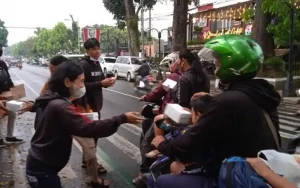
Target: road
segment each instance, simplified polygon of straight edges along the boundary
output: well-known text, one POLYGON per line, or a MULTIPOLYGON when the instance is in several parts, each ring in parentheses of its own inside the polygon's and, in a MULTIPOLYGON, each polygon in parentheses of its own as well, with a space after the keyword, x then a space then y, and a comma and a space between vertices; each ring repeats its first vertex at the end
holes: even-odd
MULTIPOLYGON (((99 161, 108 169, 109 173, 104 177, 111 181, 111 187, 132 187, 132 179, 136 176, 139 171, 139 164, 141 159, 139 149, 139 136, 141 132, 141 128, 137 126, 127 124, 123 124, 119 129, 117 133, 107 138, 99 139, 97 149, 97 156, 99 161)), ((104 89, 103 93, 104 97, 104 104, 103 109, 101 112, 103 118, 109 118, 115 115, 118 115, 128 111, 140 111, 143 104, 137 100, 144 93, 136 93, 133 89, 133 85, 123 80, 118 80, 115 86, 108 89, 104 89)), ((27 99, 33 100, 38 96, 41 89, 49 77, 49 70, 46 68, 24 65, 22 70, 15 68, 10 69, 11 76, 14 81, 20 81, 25 84, 27 99)), ((78 143, 74 140, 72 155, 68 165, 61 174, 65 183, 66 187, 86 187, 81 183, 84 179, 84 173, 80 167, 82 154, 81 149, 78 143)), ((280 109, 279 107, 280 113, 281 134, 283 137, 283 145, 286 145, 288 139, 292 138, 295 133, 295 128, 300 127, 300 120, 292 114, 297 108, 295 105, 289 104, 281 104, 280 109)), ((19 151, 20 155, 19 157, 21 161, 25 159, 31 136, 34 132, 33 127, 34 114, 27 114, 26 118, 32 123, 25 123, 21 117, 19 120, 20 124, 27 124, 21 126, 27 126, 29 130, 24 132, 21 128, 17 128, 16 134, 23 138, 25 137, 26 142, 19 151)))

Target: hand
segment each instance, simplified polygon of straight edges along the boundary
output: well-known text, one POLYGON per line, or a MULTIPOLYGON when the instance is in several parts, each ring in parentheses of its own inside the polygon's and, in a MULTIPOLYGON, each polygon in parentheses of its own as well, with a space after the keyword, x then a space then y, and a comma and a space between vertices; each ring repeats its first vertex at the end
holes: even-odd
POLYGON ((143 95, 139 100, 140 101, 144 101, 144 100, 146 96, 147 95, 143 95))
POLYGON ((127 112, 126 114, 125 112, 126 119, 127 117, 127 122, 132 124, 136 124, 140 123, 144 120, 146 119, 141 117, 140 117, 138 112, 127 112))
POLYGON ((204 92, 198 92, 200 93, 196 93, 192 96, 192 100, 203 96, 205 95, 209 95, 213 96, 211 94, 204 92))
POLYGON ((151 144, 157 148, 161 142, 165 141, 164 137, 160 135, 156 136, 152 141, 151 144))
POLYGON ((6 112, 9 110, 5 107, 6 100, 0 100, 0 109, 6 112))
POLYGON ((101 81, 101 85, 105 87, 109 87, 113 85, 114 85, 115 81, 115 80, 111 78, 107 78, 101 81))
POLYGON ((27 105, 23 108, 19 110, 19 114, 23 114, 23 113, 31 111, 33 107, 34 103, 30 102, 25 102, 26 104, 27 105))
POLYGON ((251 166, 260 176, 264 177, 265 174, 271 171, 270 169, 262 159, 258 158, 247 158, 247 161, 251 166))

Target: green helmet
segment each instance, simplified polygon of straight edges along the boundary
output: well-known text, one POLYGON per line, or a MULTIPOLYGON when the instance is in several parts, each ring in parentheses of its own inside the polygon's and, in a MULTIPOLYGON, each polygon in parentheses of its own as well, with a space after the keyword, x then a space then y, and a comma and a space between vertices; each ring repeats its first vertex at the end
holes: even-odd
POLYGON ((241 35, 235 35, 231 34, 229 35, 223 35, 212 39, 205 44, 203 50, 202 48, 198 54, 203 60, 220 60, 221 64, 219 68, 216 72, 217 77, 220 78, 221 81, 228 82, 244 77, 252 78, 256 76, 260 69, 262 65, 264 59, 263 52, 260 46, 254 40, 249 37, 241 35))

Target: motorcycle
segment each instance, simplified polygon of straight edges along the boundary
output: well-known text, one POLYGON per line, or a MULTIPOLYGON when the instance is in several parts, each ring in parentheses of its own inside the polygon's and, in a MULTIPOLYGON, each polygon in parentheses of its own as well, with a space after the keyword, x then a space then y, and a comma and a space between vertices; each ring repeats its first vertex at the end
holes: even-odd
POLYGON ((22 65, 18 65, 19 69, 21 70, 22 69, 22 65))
POLYGON ((135 87, 137 91, 141 91, 140 90, 144 91, 151 92, 154 86, 153 81, 153 80, 152 76, 149 75, 143 78, 140 76, 136 75, 135 78, 135 87))

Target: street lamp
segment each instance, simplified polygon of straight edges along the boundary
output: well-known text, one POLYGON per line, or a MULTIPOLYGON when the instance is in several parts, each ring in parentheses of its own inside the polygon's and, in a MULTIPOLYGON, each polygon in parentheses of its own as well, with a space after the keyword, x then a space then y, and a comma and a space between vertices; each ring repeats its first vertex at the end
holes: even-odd
POLYGON ((163 29, 160 31, 155 28, 151 28, 149 31, 148 29, 149 33, 149 39, 151 36, 151 30, 153 30, 157 31, 158 35, 159 45, 159 61, 161 58, 161 33, 165 30, 168 32, 168 36, 169 34, 169 30, 168 29, 163 29))
MULTIPOLYGON (((77 26, 77 33, 78 31, 77 35, 78 51, 80 54, 80 40, 81 36, 80 38, 81 32, 78 19, 77 20, 76 22, 77 26)), ((73 20, 67 19, 63 19, 66 21, 71 21, 72 22, 72 26, 70 27, 73 27, 73 20)))

